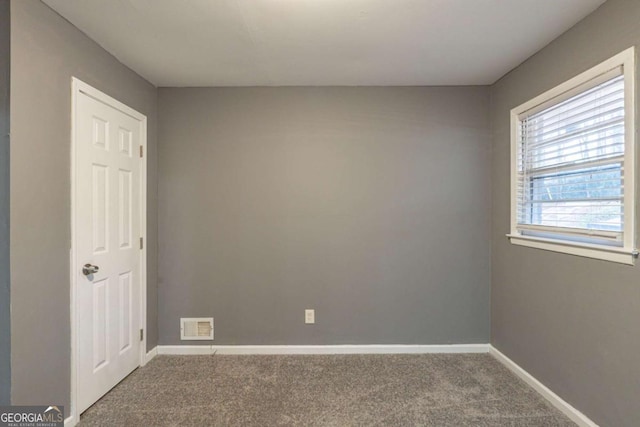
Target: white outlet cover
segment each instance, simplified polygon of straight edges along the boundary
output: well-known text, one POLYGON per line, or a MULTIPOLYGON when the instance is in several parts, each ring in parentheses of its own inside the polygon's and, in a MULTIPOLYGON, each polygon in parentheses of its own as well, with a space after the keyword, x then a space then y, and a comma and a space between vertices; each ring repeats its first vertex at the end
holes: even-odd
POLYGON ((305 309, 305 323, 308 324, 314 324, 315 322, 315 310, 313 309, 305 309))

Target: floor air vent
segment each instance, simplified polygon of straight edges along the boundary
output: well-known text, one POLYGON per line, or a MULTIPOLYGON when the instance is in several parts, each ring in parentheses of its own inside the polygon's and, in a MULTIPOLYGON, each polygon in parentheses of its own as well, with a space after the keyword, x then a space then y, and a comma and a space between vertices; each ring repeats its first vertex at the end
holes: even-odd
POLYGON ((214 336, 214 327, 213 318, 181 318, 181 340, 213 340, 214 336))

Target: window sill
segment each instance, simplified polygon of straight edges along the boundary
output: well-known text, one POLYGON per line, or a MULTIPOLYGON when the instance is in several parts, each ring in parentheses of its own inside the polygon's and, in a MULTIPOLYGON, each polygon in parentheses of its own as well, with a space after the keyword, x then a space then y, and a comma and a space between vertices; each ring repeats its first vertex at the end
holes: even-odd
POLYGON ((576 243, 565 241, 559 241, 551 239, 513 234, 506 234, 512 244, 567 254, 596 259, 609 261, 633 266, 638 255, 637 251, 623 248, 611 247, 581 243, 576 243))

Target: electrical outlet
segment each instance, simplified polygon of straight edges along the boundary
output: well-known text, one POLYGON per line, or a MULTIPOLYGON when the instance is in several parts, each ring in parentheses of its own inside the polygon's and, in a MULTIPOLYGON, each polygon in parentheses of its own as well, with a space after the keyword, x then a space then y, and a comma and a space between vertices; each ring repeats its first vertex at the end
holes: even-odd
POLYGON ((305 309, 305 323, 308 324, 314 324, 315 322, 315 310, 313 309, 305 309))

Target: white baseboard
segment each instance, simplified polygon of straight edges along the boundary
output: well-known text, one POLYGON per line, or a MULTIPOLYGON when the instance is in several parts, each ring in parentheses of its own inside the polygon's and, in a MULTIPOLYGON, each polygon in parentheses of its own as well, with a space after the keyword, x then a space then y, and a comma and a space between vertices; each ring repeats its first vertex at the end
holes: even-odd
POLYGON ((78 423, 73 415, 71 415, 64 420, 64 426, 67 427, 72 427, 76 425, 78 423))
POLYGON ((579 426, 584 427, 597 427, 599 426, 556 394, 534 377, 501 352, 494 347, 490 345, 489 353, 540 394, 559 410, 579 426))
POLYGON ((185 355, 206 355, 210 354, 233 355, 290 355, 351 354, 415 354, 438 353, 488 353, 490 344, 456 344, 454 345, 158 345, 156 354, 185 355))
POLYGON ((141 366, 144 366, 158 354, 158 348, 157 346, 153 348, 153 349, 146 353, 143 362, 141 366))

